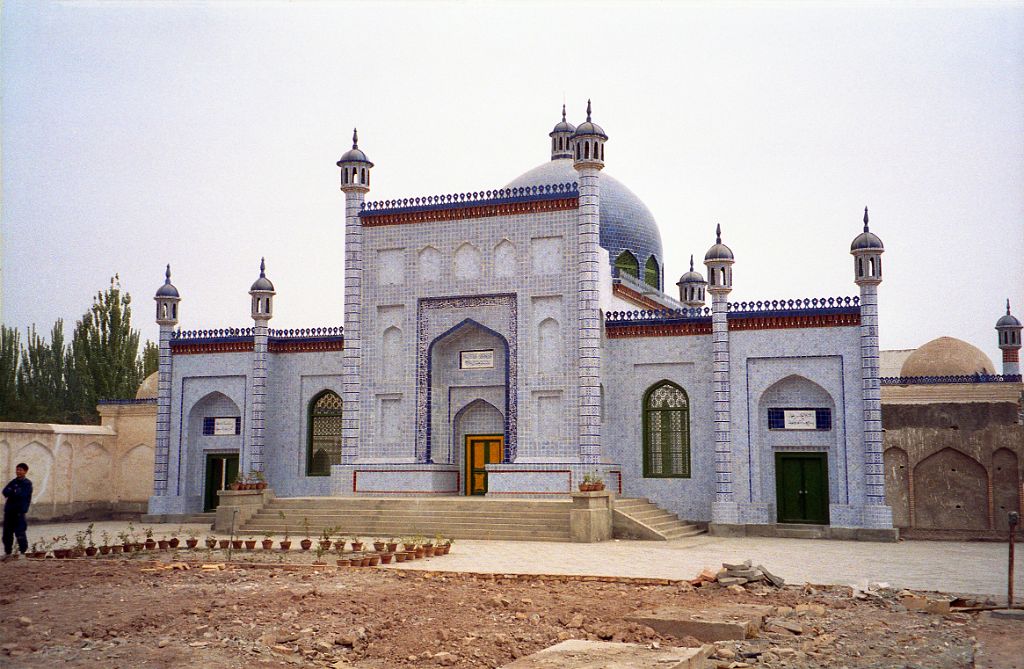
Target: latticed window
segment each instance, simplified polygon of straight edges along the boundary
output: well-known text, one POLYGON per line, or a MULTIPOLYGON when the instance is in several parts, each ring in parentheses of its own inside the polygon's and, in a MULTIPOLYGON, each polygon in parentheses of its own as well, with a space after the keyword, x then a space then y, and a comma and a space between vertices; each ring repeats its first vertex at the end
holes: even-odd
POLYGON ((665 380, 651 388, 645 395, 643 408, 644 414, 644 477, 690 477, 690 435, 688 399, 686 393, 678 386, 665 380))
POLYGON ((655 288, 659 288, 660 270, 657 259, 652 254, 648 259, 645 265, 645 276, 644 280, 646 284, 655 288))
POLYGON ((635 256, 628 251, 623 251, 616 259, 614 264, 618 271, 619 275, 626 274, 635 278, 639 279, 639 264, 635 256))
POLYGON ((330 474, 330 465, 341 463, 342 441, 342 401, 339 395, 330 391, 326 391, 313 399, 310 405, 309 426, 309 435, 307 451, 307 476, 326 476, 330 474))

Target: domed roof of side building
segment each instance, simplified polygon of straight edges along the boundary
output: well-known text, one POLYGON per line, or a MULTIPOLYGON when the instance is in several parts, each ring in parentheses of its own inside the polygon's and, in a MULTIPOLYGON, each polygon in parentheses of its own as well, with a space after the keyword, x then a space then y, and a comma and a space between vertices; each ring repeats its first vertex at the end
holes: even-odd
MULTIPOLYGON (((643 202, 626 186, 602 170, 599 174, 600 194, 600 245, 609 252, 611 264, 624 250, 628 250, 637 258, 642 276, 644 265, 652 254, 657 260, 660 272, 664 272, 664 266, 661 235, 653 215, 643 202)), ((578 176, 571 158, 557 158, 544 163, 524 173, 509 183, 505 188, 510 188, 579 182, 578 176)))
POLYGON ((978 374, 994 374, 995 367, 990 359, 983 351, 964 341, 950 337, 939 337, 918 348, 904 362, 899 375, 905 377, 973 375, 978 374))
POLYGON ((158 372, 154 372, 146 377, 140 385, 136 394, 136 399, 153 399, 158 397, 158 372))

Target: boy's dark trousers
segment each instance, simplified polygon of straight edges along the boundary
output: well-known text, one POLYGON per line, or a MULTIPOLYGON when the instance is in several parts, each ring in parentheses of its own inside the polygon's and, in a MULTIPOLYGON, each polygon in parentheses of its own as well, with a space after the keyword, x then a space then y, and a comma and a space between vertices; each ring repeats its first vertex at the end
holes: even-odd
POLYGON ((25 514, 4 513, 2 541, 5 554, 10 555, 13 549, 14 539, 16 538, 20 552, 24 554, 28 552, 28 545, 26 533, 27 525, 25 514))

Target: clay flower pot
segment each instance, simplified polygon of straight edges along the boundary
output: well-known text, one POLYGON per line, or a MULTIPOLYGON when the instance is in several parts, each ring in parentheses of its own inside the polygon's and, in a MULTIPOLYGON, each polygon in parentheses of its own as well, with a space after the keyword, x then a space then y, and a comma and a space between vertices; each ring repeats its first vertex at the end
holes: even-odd
POLYGON ((230 542, 234 550, 241 550, 243 546, 243 540, 239 539, 235 539, 230 542))
POLYGON ((408 543, 408 542, 403 544, 404 550, 407 552, 411 551, 415 551, 416 547, 416 543, 408 543))
POLYGON ((86 555, 90 557, 92 557, 96 555, 98 551, 98 547, 90 546, 85 549, 86 555))
POLYGON ((380 560, 381 564, 390 564, 393 557, 392 553, 385 552, 380 554, 380 560))
POLYGON ((177 549, 180 544, 180 541, 178 537, 172 537, 168 542, 171 549, 177 549))
POLYGON ((251 540, 246 540, 244 541, 245 545, 246 550, 254 550, 257 542, 257 540, 253 539, 251 540))
POLYGON ((292 543, 290 540, 283 540, 279 542, 280 546, 281 551, 289 551, 292 543))
POLYGON ((158 542, 158 546, 160 550, 167 550, 169 547, 169 541, 165 540, 159 540, 158 542))
POLYGON ((385 552, 386 546, 386 542, 374 542, 373 546, 376 552, 381 553, 385 552))
POLYGON ((363 544, 363 542, 352 542, 352 549, 354 552, 358 552, 362 550, 363 544))
POLYGON ((404 552, 395 552, 394 557, 396 563, 404 562, 407 558, 407 554, 404 552))
POLYGON ((186 540, 186 545, 189 550, 194 550, 198 544, 198 538, 190 538, 186 540))
POLYGON ((435 547, 431 544, 425 544, 422 548, 424 552, 425 557, 433 557, 435 554, 435 547))
POLYGON ((111 547, 107 545, 105 545, 98 548, 101 555, 107 555, 111 552, 111 547))
POLYGON ((318 542, 320 546, 323 551, 329 551, 332 545, 332 540, 322 540, 318 542))
POLYGON ((121 554, 125 547, 121 544, 116 544, 109 547, 112 554, 121 554))
POLYGON ((343 552, 345 547, 346 543, 345 541, 338 541, 334 542, 334 548, 339 552, 343 552))
POLYGON ((312 540, 308 539, 304 539, 300 541, 300 545, 301 549, 305 551, 310 549, 312 545, 312 540))
POLYGON ((220 539, 219 541, 218 539, 219 548, 223 550, 225 550, 229 547, 231 543, 230 540, 226 539, 220 539))
POLYGON ((273 546, 273 542, 274 543, 272 539, 265 539, 263 540, 262 541, 262 548, 265 550, 271 550, 273 546))
POLYGON ((151 551, 156 549, 157 543, 154 539, 147 539, 145 543, 145 549, 151 551))
POLYGON ((349 567, 351 564, 351 560, 348 558, 341 558, 343 559, 338 559, 336 562, 339 567, 349 567))
POLYGON ((217 540, 215 539, 206 539, 205 542, 205 546, 209 549, 214 549, 217 545, 217 540))
POLYGON ((415 558, 420 559, 425 556, 425 548, 422 546, 417 546, 414 552, 415 558))
POLYGON ((369 562, 368 561, 368 566, 374 567, 378 565, 380 561, 380 555, 372 555, 367 558, 369 562))
POLYGON ((398 547, 398 543, 388 543, 387 542, 386 547, 387 552, 391 553, 395 553, 397 551, 398 547))

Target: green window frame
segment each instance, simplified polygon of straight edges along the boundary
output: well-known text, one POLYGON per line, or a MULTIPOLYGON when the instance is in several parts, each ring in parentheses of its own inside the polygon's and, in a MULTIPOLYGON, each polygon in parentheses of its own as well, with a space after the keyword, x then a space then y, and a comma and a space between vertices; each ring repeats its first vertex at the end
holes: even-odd
POLYGON ((659 288, 660 284, 660 266, 655 256, 651 255, 646 262, 645 267, 645 283, 655 288, 659 288))
POLYGON ((620 275, 627 274, 639 280, 639 264, 637 259, 630 251, 626 250, 619 254, 614 264, 620 275))
POLYGON ((332 391, 327 390, 318 394, 310 401, 308 415, 307 456, 307 476, 330 476, 330 465, 341 464, 343 406, 341 397, 332 391))
POLYGON ((648 389, 643 398, 643 465, 645 478, 691 478, 691 458, 690 437, 689 403, 687 394, 680 386, 664 379, 648 389))

